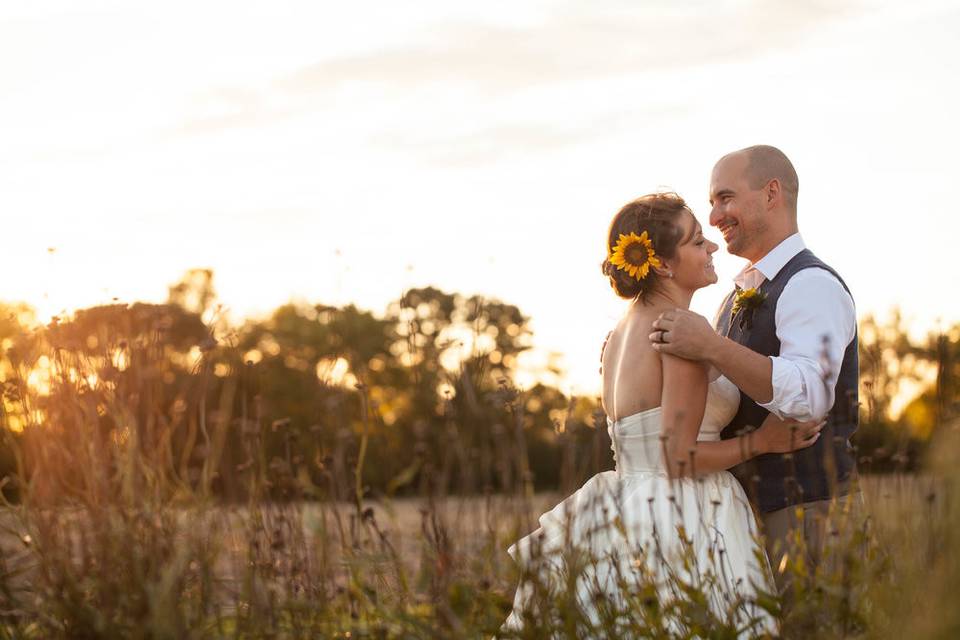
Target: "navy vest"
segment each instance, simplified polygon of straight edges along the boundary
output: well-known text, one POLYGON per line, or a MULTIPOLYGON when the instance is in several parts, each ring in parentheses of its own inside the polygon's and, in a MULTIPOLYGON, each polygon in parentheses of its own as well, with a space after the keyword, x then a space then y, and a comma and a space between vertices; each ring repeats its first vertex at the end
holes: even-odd
MULTIPOLYGON (((731 469, 743 486, 751 500, 763 512, 774 511, 791 505, 825 499, 846 493, 850 479, 855 470, 854 451, 849 441, 858 424, 858 339, 856 331, 853 340, 846 346, 835 391, 835 400, 820 438, 813 446, 788 454, 763 454, 731 469)), ((767 296, 758 309, 740 311, 732 316, 734 291, 725 300, 718 318, 718 332, 762 355, 779 356, 781 344, 776 334, 775 316, 778 299, 790 278, 800 271, 809 268, 825 269, 836 277, 849 294, 849 289, 837 273, 806 249, 792 258, 772 280, 765 281, 758 289, 767 296), (744 321, 743 314, 750 314, 749 322, 744 321)), ((759 427, 769 413, 741 391, 739 408, 734 418, 720 434, 726 440, 759 427)))

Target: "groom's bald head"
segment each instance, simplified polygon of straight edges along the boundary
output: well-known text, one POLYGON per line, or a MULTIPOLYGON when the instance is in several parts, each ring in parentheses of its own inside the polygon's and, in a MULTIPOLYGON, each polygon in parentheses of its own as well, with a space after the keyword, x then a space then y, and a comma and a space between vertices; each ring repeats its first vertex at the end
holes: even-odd
POLYGON ((741 156, 745 161, 744 174, 751 189, 760 189, 767 185, 771 180, 776 179, 779 183, 782 191, 784 203, 789 211, 795 216, 797 211, 797 202, 799 183, 797 172, 791 162, 784 153, 777 148, 769 145, 756 145, 733 152, 722 158, 720 162, 733 156, 741 156))
POLYGON ((798 232, 797 211, 798 177, 792 163, 779 149, 766 145, 757 145, 728 154, 716 163, 711 174, 710 195, 711 211, 710 224, 722 232, 729 252, 755 262, 760 259, 787 237, 798 232))

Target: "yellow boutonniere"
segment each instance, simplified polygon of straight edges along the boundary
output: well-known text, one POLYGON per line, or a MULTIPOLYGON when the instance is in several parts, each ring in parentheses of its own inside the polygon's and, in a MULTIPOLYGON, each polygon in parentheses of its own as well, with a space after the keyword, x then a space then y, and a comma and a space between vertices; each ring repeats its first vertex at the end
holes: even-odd
POLYGON ((752 324, 753 313, 756 309, 760 308, 767 297, 766 293, 762 292, 755 288, 742 289, 737 287, 734 296, 732 311, 733 317, 740 313, 740 323, 741 329, 745 328, 749 329, 752 324))

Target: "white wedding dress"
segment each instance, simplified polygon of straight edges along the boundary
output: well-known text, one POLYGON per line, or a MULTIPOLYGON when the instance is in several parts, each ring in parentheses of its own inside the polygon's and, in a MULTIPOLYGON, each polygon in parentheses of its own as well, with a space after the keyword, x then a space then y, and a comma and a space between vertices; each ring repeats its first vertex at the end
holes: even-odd
MULTIPOLYGON (((539 528, 510 547, 507 552, 528 574, 516 591, 513 610, 501 630, 521 630, 524 610, 530 609, 536 619, 543 619, 535 604, 544 593, 570 594, 569 577, 576 572, 576 604, 593 624, 610 630, 610 616, 597 609, 597 592, 604 592, 603 605, 629 611, 634 620, 623 621, 624 629, 635 629, 645 606, 659 612, 669 630, 683 635, 689 614, 678 615, 668 603, 691 601, 682 591, 684 583, 706 593, 709 610, 717 619, 736 622, 743 638, 777 632, 774 619, 754 603, 758 587, 768 593, 774 592, 766 559, 759 542, 756 522, 742 487, 727 470, 691 479, 669 479, 662 463, 661 408, 654 408, 613 421, 606 419, 617 469, 592 476, 581 488, 539 518, 539 528), (584 552, 593 559, 585 569, 570 558, 584 557, 584 552)), ((739 405, 739 390, 723 375, 709 384, 704 417, 697 440, 719 440, 721 430, 733 417, 739 405)), ((590 631, 577 630, 576 637, 591 637, 590 631)))

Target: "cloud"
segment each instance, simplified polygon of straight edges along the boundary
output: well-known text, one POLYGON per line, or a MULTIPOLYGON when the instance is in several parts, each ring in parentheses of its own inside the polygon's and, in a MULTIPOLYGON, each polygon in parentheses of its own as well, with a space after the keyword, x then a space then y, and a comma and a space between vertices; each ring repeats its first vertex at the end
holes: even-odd
MULTIPOLYGON (((375 101, 407 103, 407 111, 399 113, 395 122, 371 121, 369 135, 375 144, 403 149, 415 148, 441 161, 480 161, 507 143, 514 149, 543 149, 570 144, 595 133, 596 127, 562 127, 514 122, 492 122, 482 132, 470 127, 444 135, 396 133, 397 129, 415 130, 419 127, 397 127, 410 111, 439 109, 430 99, 438 93, 460 91, 472 101, 473 114, 486 122, 488 114, 477 113, 475 104, 486 104, 520 94, 589 82, 748 60, 794 47, 809 35, 865 9, 855 2, 770 2, 743 0, 729 3, 702 2, 678 6, 672 2, 571 3, 552 5, 553 12, 534 24, 523 26, 473 22, 440 22, 423 31, 409 34, 404 44, 313 62, 257 88, 226 88, 212 95, 219 107, 215 112, 198 113, 176 129, 176 134, 193 135, 239 127, 250 127, 319 112, 337 113, 375 101), (453 143, 459 148, 452 153, 444 149, 453 143), (349 89, 361 87, 359 96, 349 89), (410 102, 423 106, 410 110, 410 102)), ((656 84, 649 86, 651 102, 672 102, 656 84)), ((614 125, 624 114, 613 114, 614 125)))
POLYGON ((609 7, 586 2, 571 11, 556 14, 537 25, 524 28, 483 24, 445 24, 419 35, 415 44, 314 63, 281 80, 278 84, 284 90, 307 93, 328 91, 350 82, 376 83, 401 90, 442 82, 468 83, 491 94, 559 82, 736 60, 790 47, 811 31, 855 12, 855 4, 839 3, 748 2, 712 3, 675 8, 672 4, 626 3, 609 7))
POLYGON ((439 134, 428 131, 391 131, 372 136, 371 143, 377 146, 406 153, 416 153, 428 163, 438 166, 473 166, 485 164, 511 156, 557 151, 585 142, 594 141, 619 130, 635 127, 639 110, 649 117, 668 114, 675 117, 689 110, 689 104, 668 101, 669 104, 649 107, 626 107, 607 114, 603 117, 567 122, 563 124, 547 124, 539 122, 514 122, 439 134))

